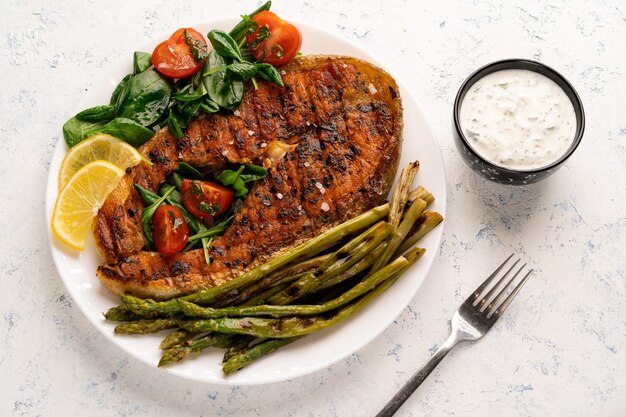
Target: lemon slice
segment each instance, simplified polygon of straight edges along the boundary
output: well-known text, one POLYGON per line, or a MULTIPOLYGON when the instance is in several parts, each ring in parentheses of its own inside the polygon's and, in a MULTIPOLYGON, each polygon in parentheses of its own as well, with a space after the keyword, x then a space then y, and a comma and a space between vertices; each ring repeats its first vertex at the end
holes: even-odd
POLYGON ((67 184, 61 191, 56 201, 52 217, 52 232, 60 241, 77 250, 83 250, 93 219, 111 191, 115 188, 126 172, 113 164, 106 161, 97 160, 89 163, 80 168, 69 180, 67 184))
POLYGON ((73 175, 81 168, 92 161, 99 160, 107 161, 117 166, 123 170, 136 165, 141 161, 145 159, 135 148, 123 141, 107 134, 97 134, 86 139, 70 149, 64 158, 59 172, 58 183, 59 190, 61 190, 73 175))

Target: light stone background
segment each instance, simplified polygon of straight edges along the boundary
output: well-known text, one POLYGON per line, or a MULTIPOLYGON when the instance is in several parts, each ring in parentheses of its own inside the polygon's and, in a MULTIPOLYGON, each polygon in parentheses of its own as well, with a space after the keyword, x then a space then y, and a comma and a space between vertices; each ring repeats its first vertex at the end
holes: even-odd
POLYGON ((146 366, 112 345, 90 325, 66 292, 56 272, 47 245, 43 198, 49 163, 63 123, 103 69, 127 56, 121 52, 181 26, 213 18, 235 16, 255 8, 257 1, 63 1, 3 0, 0 6, 0 195, 0 268, 2 275, 0 314, 0 416, 372 416, 447 336, 449 318, 460 302, 492 266, 512 251, 523 255, 537 271, 500 322, 484 340, 455 349, 400 411, 399 416, 626 416, 626 279, 625 275, 626 213, 626 104, 626 3, 622 1, 421 1, 371 0, 349 1, 275 1, 274 9, 284 17, 309 22, 355 41, 383 60, 416 96, 441 146, 447 177, 449 206, 439 258, 425 284, 397 321, 372 343, 334 366, 292 381, 257 387, 221 387, 190 382, 146 366), (577 87, 587 111, 587 130, 581 146, 562 170, 539 185, 513 188, 486 183, 464 166, 451 139, 451 110, 455 92, 466 75, 483 64, 510 56, 540 60, 562 72, 577 87))

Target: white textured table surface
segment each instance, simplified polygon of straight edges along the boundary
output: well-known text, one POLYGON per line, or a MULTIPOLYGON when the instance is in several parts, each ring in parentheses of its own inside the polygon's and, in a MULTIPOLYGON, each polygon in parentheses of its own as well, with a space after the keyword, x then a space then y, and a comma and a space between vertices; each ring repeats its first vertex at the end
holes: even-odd
POLYGON ((366 416, 373 415, 447 336, 449 317, 467 293, 481 280, 481 273, 513 250, 527 258, 537 271, 506 314, 484 340, 455 349, 398 413, 405 416, 626 416, 626 150, 626 52, 626 8, 623 1, 462 1, 416 2, 387 0, 275 2, 274 9, 285 17, 310 22, 357 42, 384 61, 416 96, 441 146, 447 175, 449 205, 439 258, 417 296, 393 325, 371 343, 347 359, 314 374, 286 382, 257 387, 221 387, 188 382, 142 364, 108 342, 89 323, 73 303, 56 272, 46 242, 43 198, 49 163, 61 126, 98 73, 114 62, 131 57, 122 54, 161 33, 211 18, 235 16, 253 9, 257 2, 247 1, 78 1, 48 2, 4 0, 0 17, 0 191, 0 266, 3 288, 0 306, 0 416, 366 416), (511 188, 484 182, 463 164, 452 141, 451 108, 456 90, 466 75, 483 64, 509 56, 537 59, 560 70, 577 88, 587 111, 587 129, 582 144, 563 169, 539 185, 511 188))

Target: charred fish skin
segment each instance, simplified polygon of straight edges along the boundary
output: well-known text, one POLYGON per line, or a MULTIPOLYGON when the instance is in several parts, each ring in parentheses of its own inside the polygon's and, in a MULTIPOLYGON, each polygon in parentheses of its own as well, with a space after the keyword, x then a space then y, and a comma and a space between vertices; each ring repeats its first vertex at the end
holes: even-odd
POLYGON ((97 246, 105 263, 98 269, 97 276, 106 287, 118 294, 128 293, 142 297, 165 299, 218 285, 343 221, 374 207, 385 199, 395 176, 401 147, 402 109, 397 85, 391 76, 369 63, 353 58, 330 56, 310 56, 297 59, 281 68, 285 87, 281 88, 269 83, 261 83, 258 90, 248 89, 239 109, 231 114, 216 114, 199 117, 191 122, 183 138, 177 140, 165 128, 139 149, 154 165, 142 164, 131 170, 103 205, 94 223, 94 234, 97 246), (132 185, 137 183, 152 191, 183 161, 195 166, 221 169, 233 163, 264 163, 272 143, 291 144, 287 152, 268 169, 269 176, 254 184, 241 209, 224 235, 215 239, 210 248, 211 264, 207 265, 200 250, 170 255, 142 251, 143 237, 140 217, 144 204, 132 185))

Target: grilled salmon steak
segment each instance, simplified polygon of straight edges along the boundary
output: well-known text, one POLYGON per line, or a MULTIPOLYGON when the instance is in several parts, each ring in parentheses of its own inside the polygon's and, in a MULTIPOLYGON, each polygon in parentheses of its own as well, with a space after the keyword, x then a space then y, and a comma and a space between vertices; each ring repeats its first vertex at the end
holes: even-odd
POLYGON ((190 123, 182 138, 176 139, 164 128, 138 150, 154 164, 143 163, 129 170, 118 186, 110 195, 94 221, 95 242, 105 263, 97 269, 97 276, 106 287, 118 294, 128 293, 141 297, 162 300, 219 285, 338 224, 379 204, 386 198, 397 169, 401 143, 402 109, 397 85, 391 76, 369 63, 353 58, 333 56, 311 56, 299 58, 280 68, 285 87, 281 88, 269 82, 259 83, 258 89, 248 88, 241 104, 234 113, 199 116, 190 123), (211 243, 209 250, 211 263, 207 265, 202 249, 171 255, 143 251, 144 240, 141 223, 141 212, 145 204, 134 188, 133 182, 155 192, 168 175, 176 170, 180 160, 202 169, 221 170, 235 163, 253 163, 267 167, 269 176, 256 182, 226 232, 211 243))

